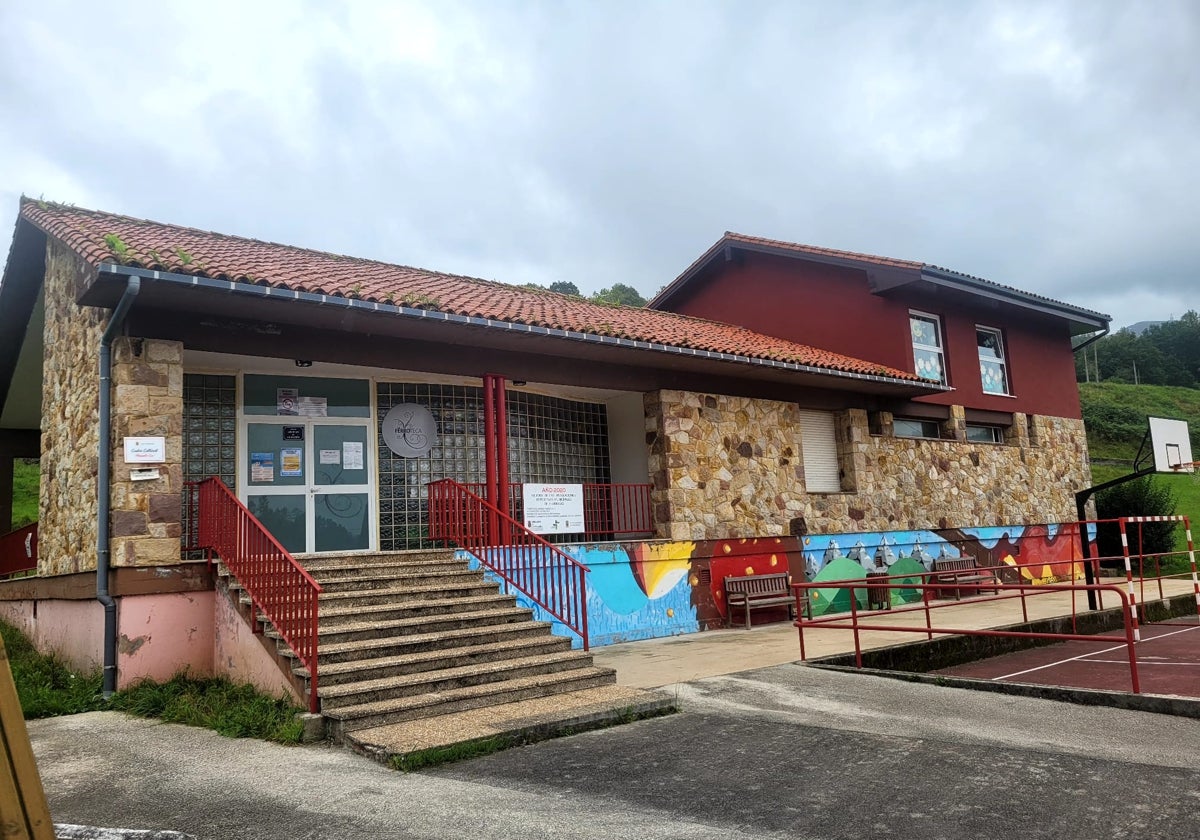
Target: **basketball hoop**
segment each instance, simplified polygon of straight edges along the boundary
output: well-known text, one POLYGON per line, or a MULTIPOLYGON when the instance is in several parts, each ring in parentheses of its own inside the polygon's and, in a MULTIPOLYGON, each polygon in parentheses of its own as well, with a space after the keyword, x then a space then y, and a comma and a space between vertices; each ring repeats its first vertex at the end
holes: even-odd
POLYGON ((1171 470, 1177 474, 1181 473, 1190 474, 1191 478, 1194 483, 1200 483, 1200 470, 1196 469, 1200 466, 1200 462, 1193 461, 1189 461, 1171 465, 1171 470))

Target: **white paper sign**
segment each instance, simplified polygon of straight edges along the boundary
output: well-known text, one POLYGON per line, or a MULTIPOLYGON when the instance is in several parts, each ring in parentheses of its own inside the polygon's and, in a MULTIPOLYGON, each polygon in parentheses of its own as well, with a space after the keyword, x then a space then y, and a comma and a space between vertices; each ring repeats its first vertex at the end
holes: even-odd
POLYGON ((165 463, 165 437, 124 437, 124 462, 138 464, 145 463, 165 463))
POLYGON ((299 448, 286 448, 281 450, 280 459, 280 475, 284 477, 299 477, 303 476, 302 455, 303 450, 299 448))
POLYGON ((297 410, 298 416, 311 417, 327 417, 327 399, 324 397, 298 396, 297 410))
POLYGON ((321 449, 319 452, 319 463, 323 465, 334 464, 341 464, 341 451, 336 449, 321 449))
POLYGON ((585 531, 583 484, 522 484, 524 517, 526 527, 538 534, 580 533, 585 531))
POLYGON ((277 415, 294 416, 298 414, 297 410, 298 390, 293 388, 279 388, 277 391, 277 415))
POLYGON ((342 456, 343 460, 343 468, 347 470, 360 470, 364 468, 364 457, 363 442, 346 441, 343 444, 342 456))

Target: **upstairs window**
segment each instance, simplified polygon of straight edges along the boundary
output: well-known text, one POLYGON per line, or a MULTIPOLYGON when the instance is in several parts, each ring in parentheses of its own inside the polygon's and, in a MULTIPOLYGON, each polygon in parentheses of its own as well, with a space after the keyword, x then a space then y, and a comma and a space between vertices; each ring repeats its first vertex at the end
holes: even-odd
POLYGON ((915 368, 916 375, 944 384, 947 382, 940 321, 937 316, 916 312, 910 312, 910 329, 912 337, 915 368))
POLYGON ((982 388, 985 393, 1004 395, 1010 394, 1002 335, 999 329, 977 326, 976 329, 982 388))

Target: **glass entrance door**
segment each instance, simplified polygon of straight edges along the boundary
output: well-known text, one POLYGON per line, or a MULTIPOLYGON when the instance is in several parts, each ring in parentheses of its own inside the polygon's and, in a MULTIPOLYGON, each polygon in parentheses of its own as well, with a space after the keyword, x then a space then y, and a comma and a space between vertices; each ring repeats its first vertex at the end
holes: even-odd
POLYGON ((246 422, 246 452, 242 496, 249 509, 290 553, 368 550, 373 547, 374 517, 369 441, 371 429, 366 421, 283 418, 279 420, 246 422))

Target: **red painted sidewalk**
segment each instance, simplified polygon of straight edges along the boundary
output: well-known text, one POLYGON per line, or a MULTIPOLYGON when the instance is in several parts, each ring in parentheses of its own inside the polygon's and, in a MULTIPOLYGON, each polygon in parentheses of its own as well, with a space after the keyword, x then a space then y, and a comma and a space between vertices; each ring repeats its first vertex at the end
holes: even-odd
MULTIPOLYGON (((1027 650, 940 670, 932 673, 995 681, 1117 691, 1131 691, 1129 659, 1123 631, 1097 636, 1098 643, 1074 641, 1027 650)), ((1141 641, 1135 644, 1141 693, 1200 698, 1200 622, 1195 615, 1160 624, 1142 625, 1141 641)))

